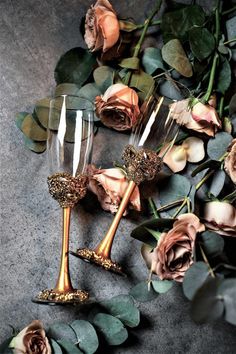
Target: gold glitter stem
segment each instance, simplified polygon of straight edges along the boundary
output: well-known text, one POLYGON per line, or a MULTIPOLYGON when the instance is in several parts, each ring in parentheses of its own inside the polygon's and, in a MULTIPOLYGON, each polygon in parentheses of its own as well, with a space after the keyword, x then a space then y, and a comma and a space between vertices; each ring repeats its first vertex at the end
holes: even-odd
POLYGON ((59 293, 73 292, 74 290, 72 286, 72 285, 69 272, 69 236, 70 224, 71 208, 69 207, 65 207, 67 208, 62 208, 63 212, 63 219, 62 240, 61 260, 59 274, 56 286, 53 290, 54 292, 59 293))
POLYGON ((136 185, 134 181, 130 181, 124 195, 117 212, 109 229, 102 241, 100 243, 95 250, 96 254, 105 258, 110 258, 112 245, 115 235, 121 219, 129 201, 132 194, 136 186, 136 185))

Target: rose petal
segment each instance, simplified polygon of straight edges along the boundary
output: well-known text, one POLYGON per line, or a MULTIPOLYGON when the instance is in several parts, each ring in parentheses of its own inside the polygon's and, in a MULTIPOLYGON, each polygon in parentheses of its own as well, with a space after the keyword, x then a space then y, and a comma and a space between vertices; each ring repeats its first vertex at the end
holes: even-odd
MULTIPOLYGON (((175 173, 181 171, 185 168, 186 164, 186 153, 184 149, 180 146, 175 146, 175 145, 164 155, 163 162, 175 173)), ((163 155, 164 149, 162 149, 159 154, 161 156, 163 155)))
POLYGON ((185 139, 182 145, 183 148, 185 149, 187 157, 187 161, 194 163, 201 161, 205 156, 204 144, 202 140, 200 138, 194 137, 190 137, 186 139, 185 139))
POLYGON ((228 203, 224 202, 215 201, 207 203, 206 203, 204 211, 204 219, 206 220, 206 224, 209 229, 215 230, 224 235, 236 236, 236 208, 232 205, 228 203))

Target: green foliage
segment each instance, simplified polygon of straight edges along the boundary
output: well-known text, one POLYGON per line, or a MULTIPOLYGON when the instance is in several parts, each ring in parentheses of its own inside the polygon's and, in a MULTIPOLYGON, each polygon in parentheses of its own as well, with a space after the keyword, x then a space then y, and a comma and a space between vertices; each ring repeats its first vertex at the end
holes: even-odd
POLYGON ((219 195, 223 188, 224 187, 226 175, 224 171, 223 170, 219 170, 215 172, 212 179, 211 180, 210 185, 208 189, 208 193, 215 196, 216 197, 219 195))
POLYGON ((205 282, 209 275, 209 269, 207 265, 203 262, 195 262, 186 272, 184 277, 183 284, 183 291, 185 296, 190 300, 192 300, 196 292, 204 283, 205 282))
POLYGON ((135 70, 139 69, 139 58, 135 57, 129 57, 131 58, 126 58, 122 59, 120 63, 119 64, 120 67, 130 69, 135 70))
POLYGON ((134 286, 130 291, 130 295, 136 300, 140 302, 146 302, 154 300, 158 295, 158 293, 154 291, 153 287, 151 282, 148 286, 148 283, 144 281, 143 281, 134 286))
POLYGON ((220 167, 221 163, 220 161, 208 160, 206 161, 205 161, 199 165, 194 169, 192 173, 192 177, 196 176, 199 172, 203 171, 209 168, 212 169, 218 169, 220 167))
POLYGON ((213 138, 208 141, 207 148, 207 152, 209 157, 213 160, 219 160, 226 152, 229 145, 232 140, 232 136, 229 134, 225 132, 220 132, 215 135, 215 138, 213 138))
POLYGON ((70 341, 65 339, 60 339, 62 340, 58 340, 57 343, 62 347, 63 351, 63 353, 68 354, 83 354, 83 352, 75 345, 70 341))
POLYGON ((12 336, 7 339, 1 344, 0 345, 0 353, 3 354, 12 354, 12 350, 9 347, 10 344, 13 338, 13 336, 12 336))
POLYGON ((152 47, 148 47, 150 48, 145 48, 142 58, 142 64, 146 73, 150 75, 154 74, 157 69, 165 70, 163 61, 161 53, 161 50, 158 48, 152 47))
POLYGON ((217 77, 216 88, 217 91, 223 94, 227 91, 230 86, 231 82, 231 78, 232 74, 231 71, 231 67, 228 60, 225 58, 221 57, 221 61, 217 77))
POLYGON ((97 68, 96 68, 93 73, 94 80, 97 86, 102 93, 104 93, 108 88, 108 87, 112 85, 114 80, 115 70, 112 68, 108 66, 101 66, 97 68))
POLYGON ((223 252, 224 248, 224 239, 218 234, 214 232, 210 231, 204 231, 200 236, 200 242, 204 250, 204 252, 207 256, 214 257, 221 254, 223 252))
POLYGON ((80 349, 86 354, 91 354, 95 353, 98 347, 99 343, 96 331, 90 322, 83 320, 76 320, 70 324, 70 326, 74 331, 76 335, 78 344, 80 349))
POLYGON ((164 293, 168 291, 172 288, 173 284, 173 282, 172 281, 164 280, 152 280, 152 284, 154 291, 161 294, 162 293, 164 293))
POLYGON ((53 354, 63 354, 62 349, 60 346, 54 339, 50 338, 49 342, 50 342, 51 347, 53 351, 53 354))
POLYGON ((213 35, 208 29, 199 27, 193 27, 189 32, 189 39, 191 51, 198 60, 201 61, 207 58, 212 53, 215 48, 215 39, 213 35))
POLYGON ((60 340, 68 340, 74 342, 72 343, 76 343, 77 340, 76 335, 73 329, 68 325, 62 322, 58 323, 55 323, 49 327, 48 332, 49 337, 50 337, 57 341, 60 340))
POLYGON ((143 101, 149 97, 152 93, 154 88, 154 80, 151 75, 148 74, 141 70, 137 71, 139 72, 134 72, 132 75, 130 82, 130 87, 135 88, 139 91, 139 96, 143 101))

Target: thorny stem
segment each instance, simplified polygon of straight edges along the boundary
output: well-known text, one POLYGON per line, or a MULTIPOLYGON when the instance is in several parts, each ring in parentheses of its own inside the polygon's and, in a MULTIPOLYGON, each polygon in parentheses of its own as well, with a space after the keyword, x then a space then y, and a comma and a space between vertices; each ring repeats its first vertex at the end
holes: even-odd
POLYGON ((215 278, 215 275, 213 270, 209 262, 203 249, 200 244, 200 249, 204 262, 208 265, 209 269, 209 272, 212 277, 215 278))

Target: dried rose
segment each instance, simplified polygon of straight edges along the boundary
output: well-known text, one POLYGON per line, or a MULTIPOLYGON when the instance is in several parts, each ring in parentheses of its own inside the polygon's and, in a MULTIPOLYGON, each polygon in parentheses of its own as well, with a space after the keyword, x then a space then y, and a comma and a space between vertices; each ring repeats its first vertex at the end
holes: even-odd
MULTIPOLYGON (((90 176, 88 189, 97 195, 99 201, 103 209, 111 212, 112 213, 116 213, 122 198, 126 190, 128 185, 128 181, 125 176, 123 172, 117 168, 103 169, 96 169, 93 164, 90 168, 90 176)), ((135 187, 134 191, 130 197, 129 206, 136 210, 141 211, 140 196, 138 187, 135 187)))
POLYGON ((194 137, 189 137, 183 141, 182 145, 173 145, 168 151, 169 144, 165 145, 160 152, 159 156, 163 156, 163 162, 175 173, 181 171, 185 168, 187 161, 194 163, 201 161, 205 157, 204 144, 201 139, 194 137))
POLYGON ((114 84, 107 89, 103 96, 97 96, 95 100, 96 113, 100 118, 103 124, 108 127, 120 131, 129 130, 134 126, 137 121, 138 117, 140 113, 138 103, 138 95, 134 90, 123 84, 114 84))
POLYGON ((215 201, 206 203, 204 211, 204 216, 205 224, 208 229, 213 230, 217 233, 227 236, 236 236, 236 208, 232 205, 226 202, 215 201))
POLYGON ((228 149, 228 153, 229 152, 225 159, 224 167, 227 173, 230 177, 234 184, 235 183, 236 185, 236 139, 233 139, 228 149))
POLYGON ((186 271, 187 271, 193 262, 193 249, 197 233, 205 230, 205 226, 200 221, 198 217, 191 213, 180 215, 174 223, 173 227, 170 231, 162 233, 157 245, 152 254, 152 264, 151 268, 153 272, 157 274, 161 280, 166 279, 182 282, 186 271))
POLYGON ((14 354, 51 354, 52 351, 45 333, 44 329, 43 329, 41 321, 34 320, 29 326, 25 328, 15 337, 13 339, 10 344, 10 348, 12 348, 14 354))
POLYGON ((95 5, 90 8, 87 12, 85 22, 85 34, 84 38, 86 43, 88 47, 91 51, 96 51, 100 49, 105 52, 110 48, 118 41, 119 37, 119 22, 117 18, 116 14, 112 6, 108 0, 98 0, 95 5))
MULTIPOLYGON (((219 118, 216 111, 214 107, 209 104, 204 105, 200 102, 199 102, 193 106, 192 110, 190 109, 189 104, 189 99, 179 101, 175 102, 170 105, 170 115, 172 119, 176 120, 177 124, 186 126, 186 128, 202 133, 204 133, 210 136, 214 136, 217 130, 221 125, 219 118)), ((211 104, 215 104, 212 101, 211 104)))

